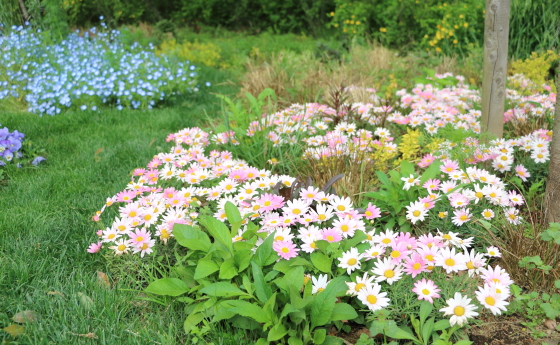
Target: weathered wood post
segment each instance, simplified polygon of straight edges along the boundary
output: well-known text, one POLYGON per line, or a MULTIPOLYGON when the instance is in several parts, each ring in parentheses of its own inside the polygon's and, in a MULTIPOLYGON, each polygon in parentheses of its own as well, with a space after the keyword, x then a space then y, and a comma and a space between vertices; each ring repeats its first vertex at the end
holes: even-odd
POLYGON ((507 67, 508 37, 509 33, 510 0, 486 0, 486 6, 484 36, 484 61, 483 72, 482 105, 481 132, 486 132, 501 138, 503 135, 503 119, 505 102, 507 67))
POLYGON ((560 222, 560 66, 558 66, 556 73, 556 84, 557 88, 556 99, 556 105, 553 126, 553 135, 550 149, 551 155, 545 194, 545 205, 546 214, 545 219, 547 223, 554 222, 560 222))

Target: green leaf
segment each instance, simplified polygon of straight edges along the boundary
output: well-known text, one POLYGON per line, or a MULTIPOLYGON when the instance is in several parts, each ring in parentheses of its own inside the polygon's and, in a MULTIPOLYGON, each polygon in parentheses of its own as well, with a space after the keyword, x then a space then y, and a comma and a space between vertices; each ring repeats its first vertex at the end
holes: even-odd
POLYGON ((255 344, 256 345, 268 345, 271 343, 268 341, 264 338, 259 338, 255 344))
POLYGON ((326 339, 326 329, 322 328, 320 329, 316 329, 313 333, 313 340, 315 344, 322 344, 326 339))
POLYGON ((219 273, 219 278, 227 280, 232 278, 236 276, 238 273, 238 271, 235 265, 234 259, 230 258, 222 263, 219 273))
POLYGON ((473 342, 469 340, 460 340, 456 342, 455 345, 469 345, 473 344, 473 342))
POLYGON ((225 204, 224 209, 228 220, 230 224, 237 223, 242 221, 242 218, 240 213, 238 209, 232 202, 228 201, 225 204))
POLYGON ((434 330, 434 317, 432 317, 426 321, 427 322, 423 324, 422 329, 422 338, 424 342, 424 344, 428 344, 428 342, 432 333, 434 330))
POLYGON ((263 275, 261 268, 254 260, 251 263, 252 266, 253 278, 255 285, 255 293, 257 297, 262 303, 266 303, 271 296, 272 292, 270 285, 266 284, 263 275))
POLYGON ((410 176, 410 175, 415 173, 415 169, 413 164, 405 160, 403 160, 400 165, 400 171, 402 176, 410 176))
POLYGON ((230 283, 224 282, 218 282, 209 285, 201 289, 199 292, 206 294, 210 296, 227 297, 233 296, 248 295, 248 294, 240 289, 234 285, 230 283))
POLYGON ((356 230, 354 236, 345 242, 343 250, 346 251, 362 242, 364 240, 368 238, 366 234, 362 231, 360 230, 356 230))
POLYGON ((266 314, 263 309, 252 303, 246 301, 240 300, 233 300, 229 302, 233 307, 229 308, 228 310, 235 313, 243 316, 252 318, 256 321, 260 323, 264 323, 273 321, 267 318, 266 314))
POLYGON ((194 250, 200 250, 204 252, 208 252, 212 244, 207 234, 189 225, 183 224, 175 224, 173 228, 173 234, 178 243, 183 246, 189 249, 194 250))
POLYGON ((420 312, 419 316, 420 318, 420 322, 422 325, 433 310, 433 306, 430 302, 426 301, 423 301, 421 304, 420 308, 420 312))
POLYGON ((311 329, 314 329, 315 327, 324 325, 330 321, 336 301, 336 297, 343 289, 345 294, 347 288, 344 277, 337 277, 329 282, 326 288, 321 292, 316 294, 314 299, 310 305, 311 309, 311 329))
POLYGON ((250 250, 242 249, 244 250, 239 250, 235 251, 234 256, 235 265, 238 267, 238 271, 241 272, 245 270, 250 264, 253 254, 254 253, 250 250))
POLYGON ((303 341, 299 338, 295 337, 291 336, 293 337, 288 338, 288 345, 303 345, 303 341))
POLYGON ((385 329, 385 334, 389 337, 396 339, 416 340, 417 338, 412 334, 398 327, 395 323, 389 322, 386 328, 385 329))
POLYGON ((284 277, 279 278, 274 281, 277 286, 288 293, 290 289, 289 286, 294 286, 299 291, 303 285, 304 279, 304 268, 301 266, 297 266, 292 268, 286 273, 284 277))
POLYGON ((346 320, 351 320, 359 316, 353 307, 346 303, 336 303, 333 309, 332 315, 331 317, 331 321, 346 320))
POLYGON ((189 315, 186 319, 184 323, 184 329, 187 334, 191 332, 192 327, 196 326, 197 325, 204 319, 204 315, 201 313, 194 313, 189 315))
POLYGON ((450 328, 451 326, 448 319, 442 319, 434 324, 434 331, 441 331, 450 328))
POLYGON ((307 260, 299 256, 288 260, 288 262, 291 267, 298 266, 304 266, 313 267, 312 263, 311 263, 307 260))
POLYGON ((194 279, 198 280, 199 279, 203 278, 219 270, 220 268, 216 262, 209 258, 204 258, 199 260, 195 270, 194 279))
POLYGON ((344 343, 342 339, 334 336, 328 335, 327 335, 325 340, 323 343, 323 345, 341 345, 344 343))
POLYGON ((275 341, 280 339, 284 337, 288 332, 287 328, 281 323, 277 323, 279 324, 274 325, 269 331, 267 339, 269 341, 275 341))
POLYGON ((255 262, 261 267, 265 267, 265 263, 266 263, 273 250, 272 247, 274 239, 273 233, 272 235, 271 233, 257 249, 254 258, 255 262))
POLYGON ((279 318, 280 320, 281 321, 284 317, 293 312, 297 312, 298 310, 291 305, 292 304, 286 303, 279 318))
POLYGON ((329 257, 326 255, 319 252, 313 252, 310 256, 312 262, 316 268, 322 272, 329 273, 331 272, 332 263, 329 257))
POLYGON ((207 230, 214 238, 216 240, 222 244, 231 252, 233 251, 232 237, 226 225, 219 220, 215 218, 208 216, 202 216, 199 220, 201 224, 203 224, 207 230))
POLYGON ((187 292, 189 288, 186 283, 179 279, 175 278, 163 278, 152 282, 146 287, 145 292, 151 293, 159 295, 178 296, 187 292))

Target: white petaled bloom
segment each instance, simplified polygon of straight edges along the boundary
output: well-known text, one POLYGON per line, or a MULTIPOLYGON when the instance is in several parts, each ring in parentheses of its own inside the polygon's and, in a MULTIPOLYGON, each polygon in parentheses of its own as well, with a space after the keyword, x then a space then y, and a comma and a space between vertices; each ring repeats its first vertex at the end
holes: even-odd
POLYGON ((498 293, 489 285, 485 284, 483 287, 479 287, 475 293, 478 300, 484 307, 489 309, 494 315, 499 315, 502 311, 506 311, 506 306, 509 304, 506 300, 507 296, 498 293))
POLYGON ((484 254, 476 252, 477 251, 473 248, 470 252, 466 250, 465 256, 466 264, 468 271, 469 276, 472 276, 476 274, 479 274, 486 263, 486 259, 484 258, 484 254))
POLYGON ((417 202, 413 202, 408 206, 406 206, 407 211, 406 216, 406 218, 410 220, 414 225, 418 221, 424 221, 426 216, 428 213, 428 211, 423 203, 419 201, 415 201, 417 202))
POLYGON ((361 256, 359 253, 357 248, 353 247, 348 251, 343 253, 341 258, 337 258, 340 262, 338 265, 338 267, 346 269, 348 274, 350 275, 352 271, 361 268, 361 262, 360 260, 361 256))
POLYGON ((319 277, 318 278, 312 277, 312 294, 314 294, 323 291, 327 286, 329 282, 328 279, 327 281, 328 277, 325 273, 324 275, 319 275, 319 277))
POLYGON ((368 272, 364 273, 363 277, 356 277, 356 282, 346 282, 346 283, 348 287, 347 295, 356 296, 362 289, 373 285, 373 280, 376 278, 373 276, 368 276, 368 272))
POLYGON ((409 190, 410 188, 411 187, 419 183, 420 179, 411 174, 409 177, 403 177, 400 179, 404 182, 403 189, 405 190, 409 190))
POLYGON ((446 247, 441 249, 435 257, 436 265, 444 268, 447 273, 462 271, 467 269, 466 263, 466 259, 463 253, 455 253, 455 248, 446 247))
POLYGON ((121 255, 124 253, 128 253, 129 251, 129 245, 127 240, 123 239, 118 239, 120 240, 115 241, 114 246, 110 246, 109 249, 111 249, 115 251, 115 255, 121 255))
POLYGON ((450 321, 450 325, 453 326, 457 324, 461 326, 468 321, 466 319, 478 316, 478 313, 474 311, 478 308, 474 305, 470 304, 471 300, 466 296, 462 296, 460 292, 456 292, 453 299, 452 297, 445 302, 449 305, 439 310, 439 311, 445 313, 443 314, 447 316, 451 315, 450 321))
POLYGON ((378 258, 385 254, 386 250, 387 247, 380 244, 371 244, 371 247, 362 254, 362 256, 366 261, 372 259, 378 258))
POLYGON ((487 248, 487 253, 483 255, 485 255, 489 257, 500 257, 502 256, 500 251, 497 247, 493 246, 491 246, 487 248))
POLYGON ((329 202, 332 207, 333 207, 335 212, 338 213, 343 213, 351 211, 353 208, 351 199, 347 196, 346 198, 337 196, 333 196, 333 197, 329 202))
POLYGON ((365 305, 372 311, 379 310, 389 305, 390 299, 386 298, 387 294, 386 292, 380 292, 381 288, 380 284, 375 284, 365 287, 359 291, 357 296, 360 301, 365 305))
POLYGON ((378 260, 375 265, 371 272, 377 275, 376 281, 379 282, 383 281, 387 281, 387 283, 391 285, 395 282, 401 279, 403 273, 401 265, 393 262, 392 258, 388 257, 388 258, 378 260))

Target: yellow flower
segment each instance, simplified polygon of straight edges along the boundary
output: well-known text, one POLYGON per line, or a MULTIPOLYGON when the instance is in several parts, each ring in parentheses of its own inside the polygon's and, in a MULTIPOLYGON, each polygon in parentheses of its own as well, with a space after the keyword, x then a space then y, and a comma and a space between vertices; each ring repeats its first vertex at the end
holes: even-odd
POLYGON ((462 25, 466 28, 468 28, 469 24, 466 22, 462 25))
POLYGON ((330 15, 330 16, 334 16, 335 14, 335 12, 331 12, 330 15))
POLYGON ((345 28, 343 28, 343 32, 347 32, 347 29, 345 28))
POLYGON ((435 50, 438 52, 442 52, 442 49, 440 47, 436 47, 435 50))
POLYGON ((380 28, 380 30, 379 28, 380 32, 387 32, 387 28, 380 28))
POLYGON ((357 22, 354 24, 359 25, 362 23, 360 21, 355 21, 357 22))
POLYGON ((336 23, 335 22, 334 27, 338 27, 340 25, 336 23))
POLYGON ((456 39, 454 40, 453 41, 454 44, 458 44, 458 40, 456 39))
POLYGON ((458 25, 454 25, 454 28, 457 29, 460 27, 458 25))
POLYGON ((349 24, 353 25, 355 23, 352 19, 349 23, 349 24))
POLYGON ((465 15, 461 14, 460 13, 459 18, 463 19, 461 18, 464 18, 464 16, 465 15))

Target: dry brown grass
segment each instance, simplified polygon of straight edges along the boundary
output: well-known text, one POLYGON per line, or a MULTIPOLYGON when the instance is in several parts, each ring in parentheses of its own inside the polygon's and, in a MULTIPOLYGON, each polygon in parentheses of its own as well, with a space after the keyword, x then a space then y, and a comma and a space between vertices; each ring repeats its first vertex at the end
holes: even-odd
MULTIPOLYGON (((241 94, 248 92, 254 95, 258 94, 267 87, 271 88, 277 93, 279 106, 288 106, 294 103, 303 103, 317 101, 334 85, 339 86, 377 87, 383 84, 386 78, 381 75, 381 71, 389 69, 394 58, 394 53, 386 48, 376 45, 370 45, 366 47, 356 46, 351 49, 350 57, 347 61, 329 60, 324 60, 310 52, 305 52, 301 54, 283 51, 274 55, 266 57, 259 55, 250 58, 245 65, 246 73, 240 80, 241 88, 241 94)), ((353 101, 369 101, 369 93, 355 93, 353 101)))

